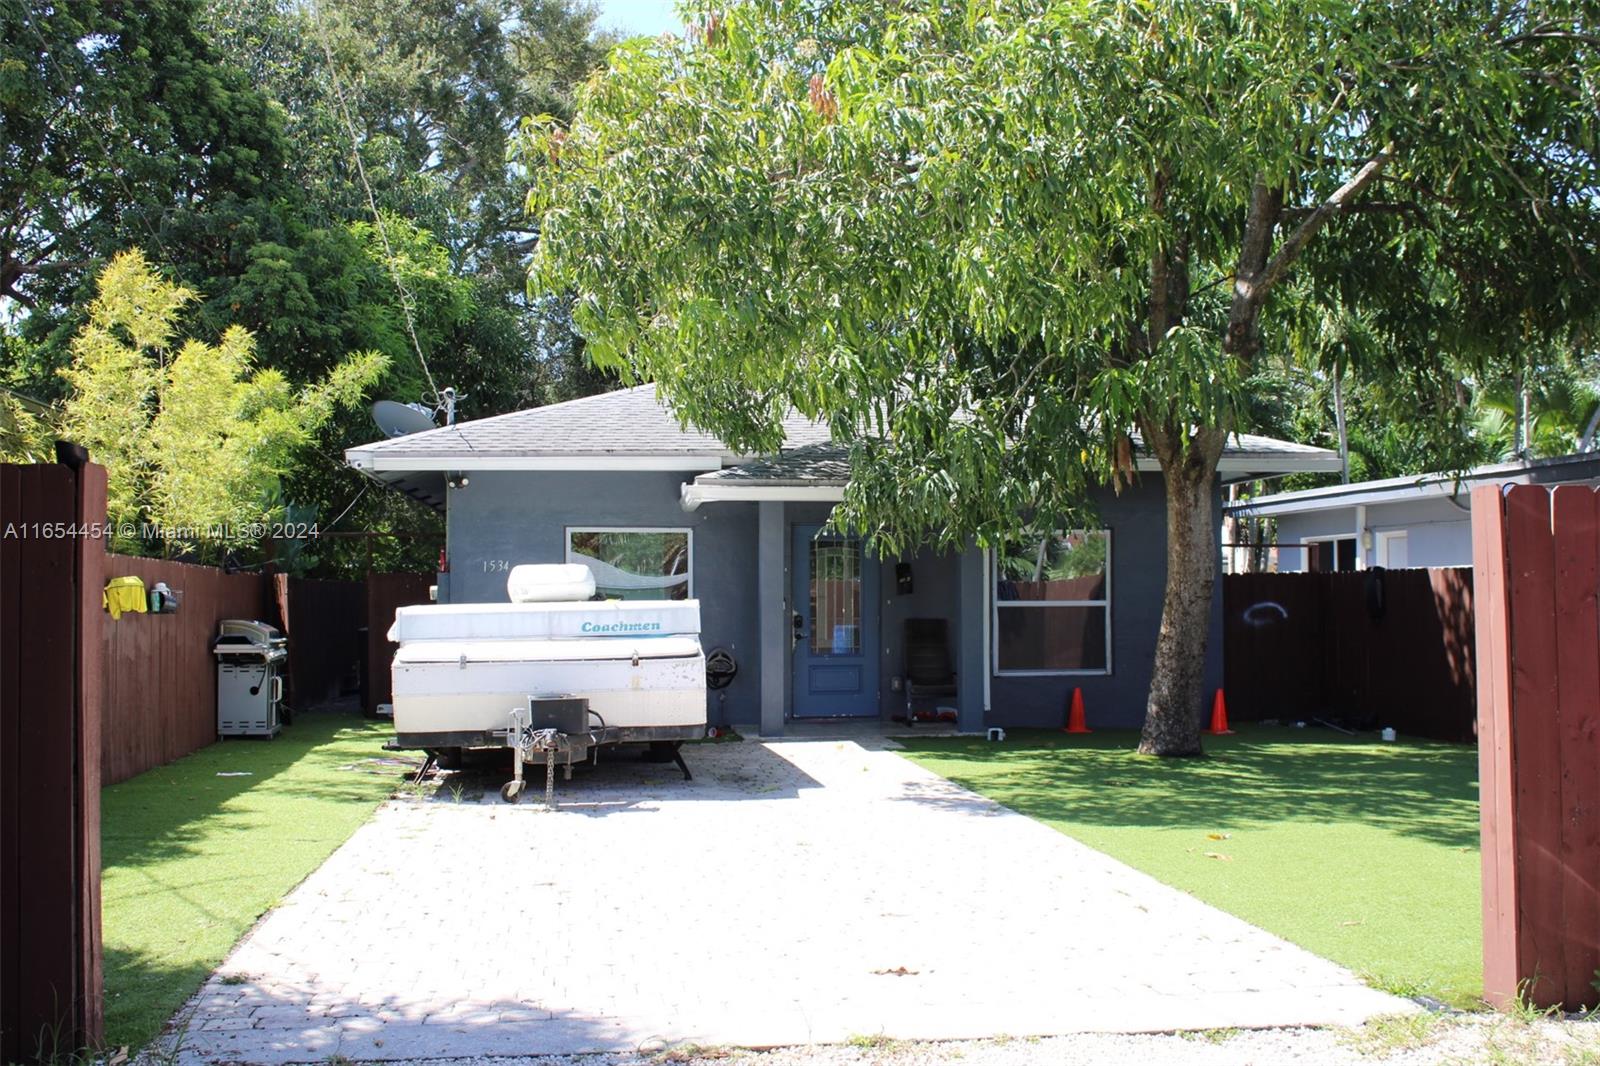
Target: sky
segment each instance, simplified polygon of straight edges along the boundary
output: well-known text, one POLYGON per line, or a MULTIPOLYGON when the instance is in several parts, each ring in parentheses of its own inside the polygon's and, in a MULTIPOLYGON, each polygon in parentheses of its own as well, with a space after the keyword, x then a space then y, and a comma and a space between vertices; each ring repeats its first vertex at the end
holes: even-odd
POLYGON ((600 27, 615 29, 629 35, 656 35, 668 31, 679 34, 683 33, 683 24, 674 11, 674 0, 598 0, 596 6, 599 12, 597 22, 600 27))

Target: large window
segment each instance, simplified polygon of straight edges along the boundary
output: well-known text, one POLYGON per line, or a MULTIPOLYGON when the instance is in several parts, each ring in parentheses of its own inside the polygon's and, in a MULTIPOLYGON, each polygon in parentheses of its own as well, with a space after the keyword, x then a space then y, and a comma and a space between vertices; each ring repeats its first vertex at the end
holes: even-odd
POLYGON ((1110 531, 1057 531, 1048 535, 1034 535, 997 547, 994 554, 994 670, 999 674, 1110 673, 1110 531))
POLYGON ((567 529, 567 562, 586 564, 594 575, 598 593, 608 598, 623 599, 689 599, 692 594, 692 533, 689 529, 575 528, 567 529))
POLYGON ((1303 542, 1306 562, 1305 569, 1310 572, 1347 572, 1357 570, 1357 542, 1355 537, 1307 539, 1303 542))

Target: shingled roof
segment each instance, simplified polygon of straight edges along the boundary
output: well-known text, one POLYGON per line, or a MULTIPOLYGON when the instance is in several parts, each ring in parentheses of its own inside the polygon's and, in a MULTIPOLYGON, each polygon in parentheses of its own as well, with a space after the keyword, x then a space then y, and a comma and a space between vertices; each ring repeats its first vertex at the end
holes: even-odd
MULTIPOLYGON (((607 393, 456 424, 448 427, 380 441, 347 450, 346 457, 351 465, 366 469, 398 469, 408 460, 427 460, 427 465, 412 469, 438 468, 441 463, 469 464, 488 458, 574 457, 585 456, 696 456, 729 460, 739 457, 714 436, 682 425, 658 398, 653 383, 607 393)), ((793 412, 785 421, 785 449, 829 440, 827 427, 793 412)))
MULTIPOLYGON (((754 459, 735 453, 714 435, 682 426, 658 398, 653 383, 361 445, 345 452, 349 464, 435 508, 444 507, 446 473, 498 469, 664 470, 700 475, 685 487, 685 500, 780 498, 838 499, 849 477, 848 448, 831 443, 827 427, 793 412, 784 422, 785 442, 779 455, 754 459)), ((1336 452, 1251 434, 1239 434, 1229 439, 1218 470, 1226 481, 1294 472, 1339 470, 1336 452)), ((1140 455, 1140 469, 1157 470, 1154 459, 1140 455)))

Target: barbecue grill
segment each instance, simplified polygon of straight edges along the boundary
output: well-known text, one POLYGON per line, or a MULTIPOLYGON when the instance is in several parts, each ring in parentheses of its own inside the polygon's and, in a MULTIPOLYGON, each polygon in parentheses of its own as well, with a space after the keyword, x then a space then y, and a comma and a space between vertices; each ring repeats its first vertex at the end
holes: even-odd
POLYGON ((279 730, 282 711, 283 673, 288 656, 287 641, 276 627, 260 621, 233 619, 222 621, 211 647, 217 663, 217 731, 219 736, 275 736, 279 730))

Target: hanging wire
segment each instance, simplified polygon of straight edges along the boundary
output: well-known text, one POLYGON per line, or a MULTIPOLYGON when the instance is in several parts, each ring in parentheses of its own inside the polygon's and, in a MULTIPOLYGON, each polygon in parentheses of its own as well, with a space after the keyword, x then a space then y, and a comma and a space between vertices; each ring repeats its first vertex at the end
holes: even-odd
POLYGON ((331 531, 343 518, 347 516, 364 495, 372 483, 370 480, 363 480, 360 490, 334 520, 321 529, 322 534, 331 531))
POLYGON ((334 55, 323 23, 319 4, 314 0, 309 6, 312 22, 327 63, 328 72, 340 113, 350 141, 350 151, 372 218, 385 252, 385 266, 397 291, 406 328, 429 390, 429 395, 424 398, 429 405, 437 407, 441 397, 419 342, 414 323, 414 302, 395 266, 395 257, 382 216, 378 209, 359 149, 359 139, 343 89, 334 55))

